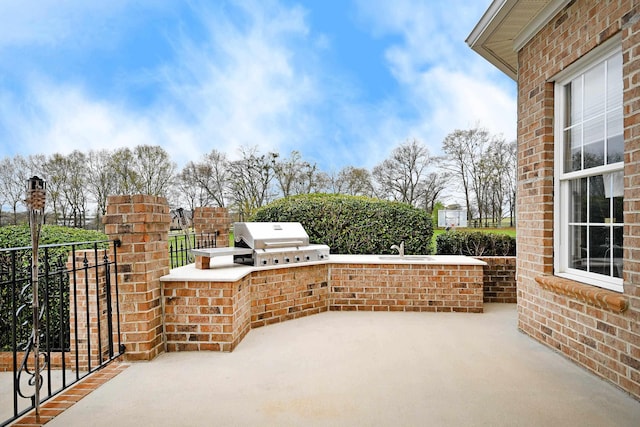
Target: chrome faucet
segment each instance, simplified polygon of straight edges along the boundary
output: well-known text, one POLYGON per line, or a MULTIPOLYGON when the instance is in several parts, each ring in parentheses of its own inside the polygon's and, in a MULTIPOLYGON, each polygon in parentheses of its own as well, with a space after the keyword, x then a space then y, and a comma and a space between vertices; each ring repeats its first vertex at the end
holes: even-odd
POLYGON ((400 246, 396 245, 395 244, 390 247, 391 250, 395 250, 394 249, 398 251, 400 257, 404 257, 404 242, 403 240, 400 244, 400 246))

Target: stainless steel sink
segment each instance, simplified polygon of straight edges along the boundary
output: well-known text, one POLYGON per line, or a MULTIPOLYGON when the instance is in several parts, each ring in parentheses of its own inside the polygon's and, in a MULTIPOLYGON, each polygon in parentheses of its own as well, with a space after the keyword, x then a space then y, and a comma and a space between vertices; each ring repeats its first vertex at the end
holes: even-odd
POLYGON ((434 261, 434 258, 429 256, 423 255, 407 255, 403 256, 397 255, 388 255, 386 256, 379 256, 379 260, 396 261, 434 261))

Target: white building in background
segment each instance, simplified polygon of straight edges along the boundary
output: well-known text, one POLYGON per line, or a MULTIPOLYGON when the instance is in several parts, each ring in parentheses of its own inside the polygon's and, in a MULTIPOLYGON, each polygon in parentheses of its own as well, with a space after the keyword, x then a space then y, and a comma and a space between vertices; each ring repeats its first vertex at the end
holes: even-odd
POLYGON ((467 227, 467 210, 438 210, 438 227, 446 228, 447 227, 467 227))

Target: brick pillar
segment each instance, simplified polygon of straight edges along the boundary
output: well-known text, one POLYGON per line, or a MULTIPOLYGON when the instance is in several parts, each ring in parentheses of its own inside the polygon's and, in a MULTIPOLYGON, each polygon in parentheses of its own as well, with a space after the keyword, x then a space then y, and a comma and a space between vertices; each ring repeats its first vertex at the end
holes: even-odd
POLYGON ((229 247, 229 234, 231 222, 227 208, 217 207, 195 207, 193 217, 193 225, 197 240, 196 247, 213 246, 203 242, 203 235, 205 239, 207 235, 212 236, 217 233, 216 242, 216 247, 229 247))
POLYGON ((105 233, 112 239, 118 239, 123 243, 117 252, 117 263, 120 299, 122 341, 126 347, 125 356, 127 360, 150 360, 163 351, 162 315, 160 277, 168 274, 170 269, 168 246, 168 235, 171 219, 168 204, 165 198, 146 195, 135 195, 131 196, 110 196, 107 201, 107 213, 104 217, 105 233))
POLYGON ((101 249, 96 253, 93 249, 75 251, 75 258, 70 254, 67 267, 70 272, 71 287, 69 292, 70 306, 69 314, 70 318, 70 359, 75 363, 76 357, 75 352, 77 347, 78 352, 77 356, 78 364, 74 369, 85 371, 95 368, 110 358, 109 349, 112 342, 114 354, 118 352, 117 344, 118 340, 117 336, 115 300, 116 296, 115 287, 112 282, 110 289, 111 295, 113 336, 109 337, 109 327, 106 270, 103 257, 107 255, 111 260, 113 256, 111 249, 101 249))

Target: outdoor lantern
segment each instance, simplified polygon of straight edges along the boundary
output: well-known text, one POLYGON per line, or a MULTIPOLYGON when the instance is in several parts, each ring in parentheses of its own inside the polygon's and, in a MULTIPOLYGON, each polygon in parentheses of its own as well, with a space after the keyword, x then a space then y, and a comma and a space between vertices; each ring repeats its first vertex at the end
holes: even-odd
POLYGON ((36 414, 39 418, 40 400, 39 395, 42 377, 40 373, 44 368, 47 362, 46 355, 40 353, 39 348, 39 313, 38 278, 39 274, 38 267, 38 247, 41 229, 44 217, 46 194, 46 184, 44 180, 36 176, 34 176, 28 180, 26 199, 25 201, 28 209, 31 234, 32 248, 32 267, 31 271, 32 287, 32 298, 33 320, 32 340, 34 360, 34 373, 33 383, 35 387, 34 396, 33 395, 36 414), (40 366, 40 357, 44 357, 44 364, 40 366))
POLYGON ((28 207, 30 211, 39 211, 39 213, 44 213, 45 202, 46 196, 46 184, 44 180, 36 176, 34 176, 28 180, 27 197, 26 202, 28 207))

